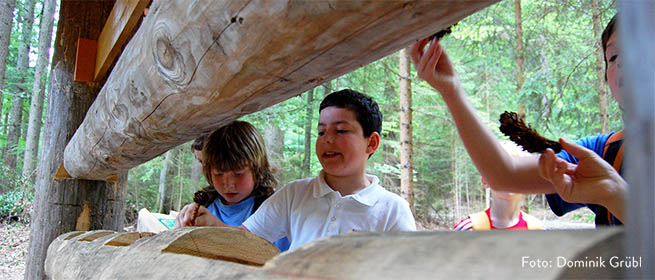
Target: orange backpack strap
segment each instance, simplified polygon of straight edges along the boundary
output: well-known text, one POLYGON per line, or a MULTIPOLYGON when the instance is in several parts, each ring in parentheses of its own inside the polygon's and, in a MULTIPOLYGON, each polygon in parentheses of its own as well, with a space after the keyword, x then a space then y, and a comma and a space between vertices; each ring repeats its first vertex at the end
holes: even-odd
POLYGON ((623 147, 624 131, 622 130, 611 135, 607 140, 605 144, 602 156, 605 160, 613 166, 616 171, 620 173, 621 171, 623 156, 623 147))
MULTIPOLYGON (((621 174, 623 155, 623 151, 624 131, 622 130, 611 135, 607 140, 604 147, 602 158, 613 166, 616 171, 621 174)), ((607 210, 607 224, 611 224, 612 220, 612 214, 607 210)), ((597 215, 601 215, 599 212, 597 215)))
POLYGON ((474 230, 490 230, 491 228, 489 218, 485 211, 481 211, 481 212, 474 213, 470 215, 469 216, 470 219, 474 230))
POLYGON ((526 221, 528 230, 540 230, 544 229, 544 225, 543 224, 540 220, 535 217, 530 215, 523 212, 521 212, 522 216, 522 218, 526 221))

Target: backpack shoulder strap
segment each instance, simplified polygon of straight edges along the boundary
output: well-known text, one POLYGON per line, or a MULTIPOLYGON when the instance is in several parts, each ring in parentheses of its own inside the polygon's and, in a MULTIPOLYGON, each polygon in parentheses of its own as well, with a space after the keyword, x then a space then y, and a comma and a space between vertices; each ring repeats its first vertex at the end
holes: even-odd
POLYGON ((604 148, 602 158, 613 166, 615 170, 620 173, 621 171, 623 156, 623 146, 624 134, 623 129, 611 135, 606 142, 604 148))
POLYGON ((535 217, 530 215, 523 212, 521 212, 522 216, 522 217, 526 222, 528 230, 540 230, 544 228, 543 224, 540 220, 535 217))
POLYGON ((470 215, 469 216, 470 219, 474 230, 490 230, 491 228, 489 218, 485 211, 479 211, 481 212, 474 213, 470 215))

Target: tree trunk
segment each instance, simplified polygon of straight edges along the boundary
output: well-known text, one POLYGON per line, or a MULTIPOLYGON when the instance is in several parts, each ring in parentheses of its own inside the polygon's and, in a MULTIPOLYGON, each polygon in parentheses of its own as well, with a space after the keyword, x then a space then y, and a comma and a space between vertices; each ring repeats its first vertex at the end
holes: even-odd
POLYGON ((121 231, 123 227, 127 173, 120 173, 119 183, 114 184, 100 181, 78 180, 52 180, 63 159, 64 147, 82 121, 87 110, 97 95, 101 85, 94 83, 81 83, 73 81, 77 38, 92 38, 97 37, 113 5, 112 1, 63 1, 59 14, 60 18, 57 30, 56 48, 53 57, 54 68, 51 82, 44 130, 43 153, 37 172, 35 188, 34 208, 30 228, 30 243, 25 279, 45 279, 44 264, 48 244, 60 234, 78 229, 83 230, 106 229, 121 231))
POLYGON ((408 201, 412 213, 415 213, 413 183, 413 172, 412 151, 413 147, 412 138, 412 102, 411 81, 409 77, 410 73, 409 58, 409 50, 405 48, 400 51, 399 69, 400 79, 399 91, 400 89, 400 150, 401 172, 401 196, 408 201))
POLYGON ((598 0, 591 0, 591 5, 593 24, 596 51, 595 52, 595 68, 597 75, 596 90, 599 97, 599 109, 601 117, 601 133, 609 133, 608 91, 605 80, 604 57, 601 39, 601 35, 603 30, 600 17, 601 13, 599 2, 598 0))
POLYGON ((9 51, 9 45, 11 37, 11 33, 13 24, 13 12, 16 4, 16 0, 1 0, 0 5, 0 113, 1 113, 3 97, 6 66, 6 61, 9 51))
POLYGON ((177 0, 153 2, 139 29, 124 49, 96 102, 89 111, 89 115, 66 148, 64 166, 71 176, 77 178, 108 179, 119 170, 126 170, 153 158, 165 151, 219 127, 239 117, 265 108, 299 94, 338 76, 376 60, 412 43, 416 38, 427 36, 496 1, 492 0, 470 1, 417 1, 409 3, 399 1, 253 1, 177 0))
POLYGON ((524 79, 523 74, 523 36, 522 25, 521 4, 521 0, 514 0, 515 21, 516 41, 515 48, 516 54, 516 84, 517 97, 520 92, 524 79))
POLYGON ((280 127, 276 125, 273 119, 274 117, 271 113, 266 116, 268 119, 268 124, 265 128, 264 133, 264 140, 267 152, 269 163, 273 169, 273 170, 280 171, 282 164, 283 156, 284 138, 284 134, 280 127))
POLYGON ((313 100, 314 92, 316 88, 315 88, 307 92, 306 118, 305 123, 304 153, 303 165, 302 170, 302 178, 306 178, 310 176, 311 159, 312 155, 311 146, 312 126, 313 120, 313 100))
POLYGON ((454 221, 460 219, 459 197, 458 180, 458 173, 457 152, 456 137, 457 134, 456 129, 453 124, 453 126, 451 129, 450 139, 451 157, 451 186, 453 190, 454 206, 454 221))
MULTIPOLYGON (((489 100, 490 98, 489 94, 490 90, 489 91, 488 85, 489 73, 487 68, 485 66, 484 74, 484 78, 483 78, 485 82, 484 91, 485 96, 486 108, 487 120, 490 121, 491 117, 490 108, 490 104, 489 100)), ((484 189, 484 193, 485 209, 490 207, 490 188, 485 188, 486 187, 482 186, 483 191, 484 189)))
POLYGON ((7 151, 6 153, 5 164, 12 170, 16 169, 17 163, 17 152, 18 145, 21 135, 21 125, 23 121, 23 109, 24 101, 27 95, 28 90, 25 84, 26 75, 29 65, 29 60, 30 44, 32 37, 32 28, 34 20, 34 0, 25 0, 23 7, 23 13, 21 17, 21 28, 22 34, 18 52, 18 57, 16 70, 20 75, 17 83, 18 87, 14 95, 10 116, 10 127, 6 147, 7 151))
POLYGON ((158 212, 161 213, 168 214, 172 208, 172 201, 173 191, 175 187, 174 180, 178 167, 176 161, 179 149, 177 148, 173 148, 165 153, 163 162, 162 163, 162 168, 160 173, 159 188, 158 212))
POLYGON ((23 164, 23 170, 22 177, 27 179, 32 183, 35 171, 35 163, 38 156, 39 141, 42 124, 42 120, 44 97, 44 81, 48 73, 47 69, 49 58, 49 49, 51 44, 54 15, 56 4, 55 0, 44 0, 40 26, 38 57, 36 63, 29 115, 28 128, 26 135, 26 143, 23 164))
POLYGON ((190 176, 191 185, 195 188, 200 188, 204 179, 204 177, 202 171, 202 166, 200 162, 195 159, 195 156, 192 160, 192 164, 190 176))

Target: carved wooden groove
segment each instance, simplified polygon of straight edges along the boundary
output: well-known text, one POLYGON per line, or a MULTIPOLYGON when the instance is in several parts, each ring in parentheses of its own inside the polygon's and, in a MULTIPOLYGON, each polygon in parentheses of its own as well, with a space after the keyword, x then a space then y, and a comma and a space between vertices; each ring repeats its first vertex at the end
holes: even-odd
POLYGON ((609 259, 626 260, 623 250, 624 233, 622 228, 607 228, 592 230, 564 231, 495 231, 473 232, 354 233, 320 239, 279 255, 273 245, 249 233, 231 229, 205 228, 186 228, 167 231, 148 237, 137 239, 135 233, 115 233, 101 236, 95 232, 75 232, 61 235, 49 246, 45 272, 53 279, 193 279, 198 276, 204 279, 431 279, 439 278, 448 279, 484 278, 498 279, 617 278, 621 278, 626 270, 639 268, 612 268, 609 259), (606 267, 571 267, 558 265, 559 257, 571 262, 603 259, 606 267), (229 252, 238 252, 239 258, 267 259, 263 266, 254 266, 226 257, 229 252), (173 247, 193 248, 211 248, 195 254, 184 254, 183 250, 169 250, 173 247), (524 256, 529 261, 544 261, 553 263, 548 267, 532 267, 524 261, 524 256), (116 240, 122 240, 118 246, 110 244, 116 240), (193 236, 197 243, 187 242, 193 236), (88 241, 93 234, 95 239, 88 241))
POLYGON ((64 167, 72 177, 104 180, 121 171, 127 170, 159 155, 173 147, 193 139, 243 115, 271 106, 409 45, 418 38, 427 36, 498 0, 360 1, 345 0, 319 1, 294 0, 226 1, 204 0, 154 0, 137 32, 126 47, 96 100, 89 110, 85 119, 65 149, 64 167))

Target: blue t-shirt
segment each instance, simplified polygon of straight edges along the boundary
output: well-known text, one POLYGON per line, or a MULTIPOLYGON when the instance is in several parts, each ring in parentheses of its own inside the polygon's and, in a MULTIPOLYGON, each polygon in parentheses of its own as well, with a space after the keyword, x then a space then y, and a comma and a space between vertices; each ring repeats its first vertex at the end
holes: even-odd
MULTIPOLYGON (((221 199, 217 198, 207 207, 209 211, 227 225, 234 226, 240 226, 246 219, 252 215, 254 211, 255 197, 252 196, 236 204, 228 205, 223 204, 221 199)), ((272 243, 281 250, 281 252, 285 251, 289 249, 290 243, 287 237, 285 237, 272 243)))
MULTIPOLYGON (((557 216, 561 216, 569 212, 582 207, 587 207, 596 214, 596 224, 598 225, 600 219, 605 219, 605 217, 601 217, 598 215, 607 215, 607 209, 604 207, 596 204, 578 203, 570 203, 565 201, 556 193, 552 194, 547 194, 546 197, 549 205, 551 209, 557 216)), ((578 140, 575 143, 594 151, 597 154, 602 157, 605 144, 609 137, 615 133, 613 132, 609 134, 601 134, 594 136, 589 136, 578 140)), ((573 164, 577 164, 578 160, 575 157, 564 150, 562 150, 557 156, 573 164)), ((623 224, 616 217, 612 216, 611 217, 610 225, 618 225, 623 224)))

